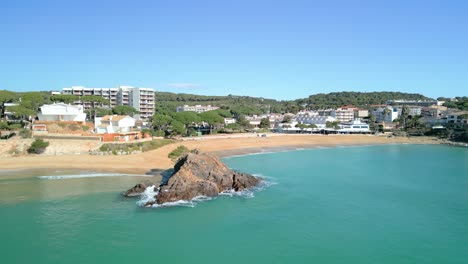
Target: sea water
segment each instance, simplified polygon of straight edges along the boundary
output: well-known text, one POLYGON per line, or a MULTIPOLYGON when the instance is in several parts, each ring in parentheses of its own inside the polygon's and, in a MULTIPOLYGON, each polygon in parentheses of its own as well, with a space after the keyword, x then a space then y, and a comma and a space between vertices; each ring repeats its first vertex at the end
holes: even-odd
POLYGON ((94 175, 88 178, 77 177, 81 173, 39 172, 15 176, 13 172, 0 172, 0 249, 1 263, 361 263, 468 263, 468 149, 440 146, 413 145, 388 145, 382 146, 327 148, 225 158, 225 162, 233 169, 263 176, 268 184, 256 190, 239 194, 227 193, 209 201, 199 201, 161 208, 143 208, 138 206, 138 199, 122 198, 121 191, 144 179, 140 176, 108 175, 94 175), (70 177, 40 177, 38 176, 62 176, 70 177))

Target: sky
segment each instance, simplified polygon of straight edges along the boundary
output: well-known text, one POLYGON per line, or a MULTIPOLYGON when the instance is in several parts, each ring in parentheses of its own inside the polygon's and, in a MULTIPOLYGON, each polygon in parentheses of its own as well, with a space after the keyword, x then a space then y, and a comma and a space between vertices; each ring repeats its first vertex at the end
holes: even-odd
POLYGON ((245 95, 286 100, 307 97, 312 94, 342 91, 398 91, 423 94, 430 97, 468 95, 468 1, 432 0, 377 1, 355 0, 340 1, 258 0, 170 0, 100 1, 2 0, 0 4, 0 89, 19 91, 56 90, 77 85, 89 87, 113 87, 124 85, 153 88, 158 91, 212 95, 245 95))

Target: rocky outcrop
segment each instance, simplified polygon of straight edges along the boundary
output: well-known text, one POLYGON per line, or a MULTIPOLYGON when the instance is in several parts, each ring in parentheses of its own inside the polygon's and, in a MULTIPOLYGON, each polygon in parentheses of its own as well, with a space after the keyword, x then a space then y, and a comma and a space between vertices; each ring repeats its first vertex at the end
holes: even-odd
POLYGON ((123 195, 127 197, 133 197, 141 195, 146 189, 147 187, 152 186, 145 183, 141 183, 137 184, 133 187, 124 192, 123 195))
MULTIPOLYGON (((174 166, 174 172, 167 181, 160 186, 158 194, 155 196, 155 200, 146 204, 148 206, 156 203, 160 204, 182 200, 190 200, 198 196, 206 196, 210 197, 218 195, 220 192, 232 190, 239 191, 256 186, 262 180, 251 175, 237 172, 231 170, 216 157, 205 153, 192 152, 181 158, 174 166)), ((135 190, 141 192, 142 186, 137 185, 128 191, 135 190)))

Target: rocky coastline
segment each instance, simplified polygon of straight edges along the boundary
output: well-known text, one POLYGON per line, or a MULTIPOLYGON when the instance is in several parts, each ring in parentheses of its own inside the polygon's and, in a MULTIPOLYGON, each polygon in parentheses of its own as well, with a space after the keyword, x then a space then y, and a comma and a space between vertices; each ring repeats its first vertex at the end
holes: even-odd
MULTIPOLYGON (((153 200, 148 202, 143 206, 151 206, 155 204, 161 204, 174 202, 182 200, 188 201, 200 196, 213 197, 224 191, 240 191, 257 186, 263 179, 251 175, 234 171, 230 169, 215 156, 197 151, 192 151, 178 160, 174 166, 173 173, 163 179, 160 185, 155 185, 154 188, 155 195, 153 200)), ((149 187, 153 185, 150 182, 137 184, 122 194, 127 197, 133 197, 141 195, 149 187)))

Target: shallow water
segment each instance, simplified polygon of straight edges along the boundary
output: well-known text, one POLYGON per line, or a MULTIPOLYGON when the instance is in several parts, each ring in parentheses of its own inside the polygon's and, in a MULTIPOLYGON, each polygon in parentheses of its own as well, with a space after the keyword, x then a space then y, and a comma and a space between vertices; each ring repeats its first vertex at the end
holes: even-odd
POLYGON ((225 162, 232 168, 265 176, 271 185, 250 195, 224 195, 212 200, 193 203, 191 205, 150 209, 137 207, 137 199, 122 198, 119 193, 143 178, 121 176, 93 178, 51 179, 38 178, 39 174, 12 177, 10 172, 0 175, 0 251, 3 263, 118 263, 141 262, 198 263, 466 263, 468 256, 468 153, 466 149, 441 146, 392 145, 386 146, 328 148, 226 158, 225 162))

